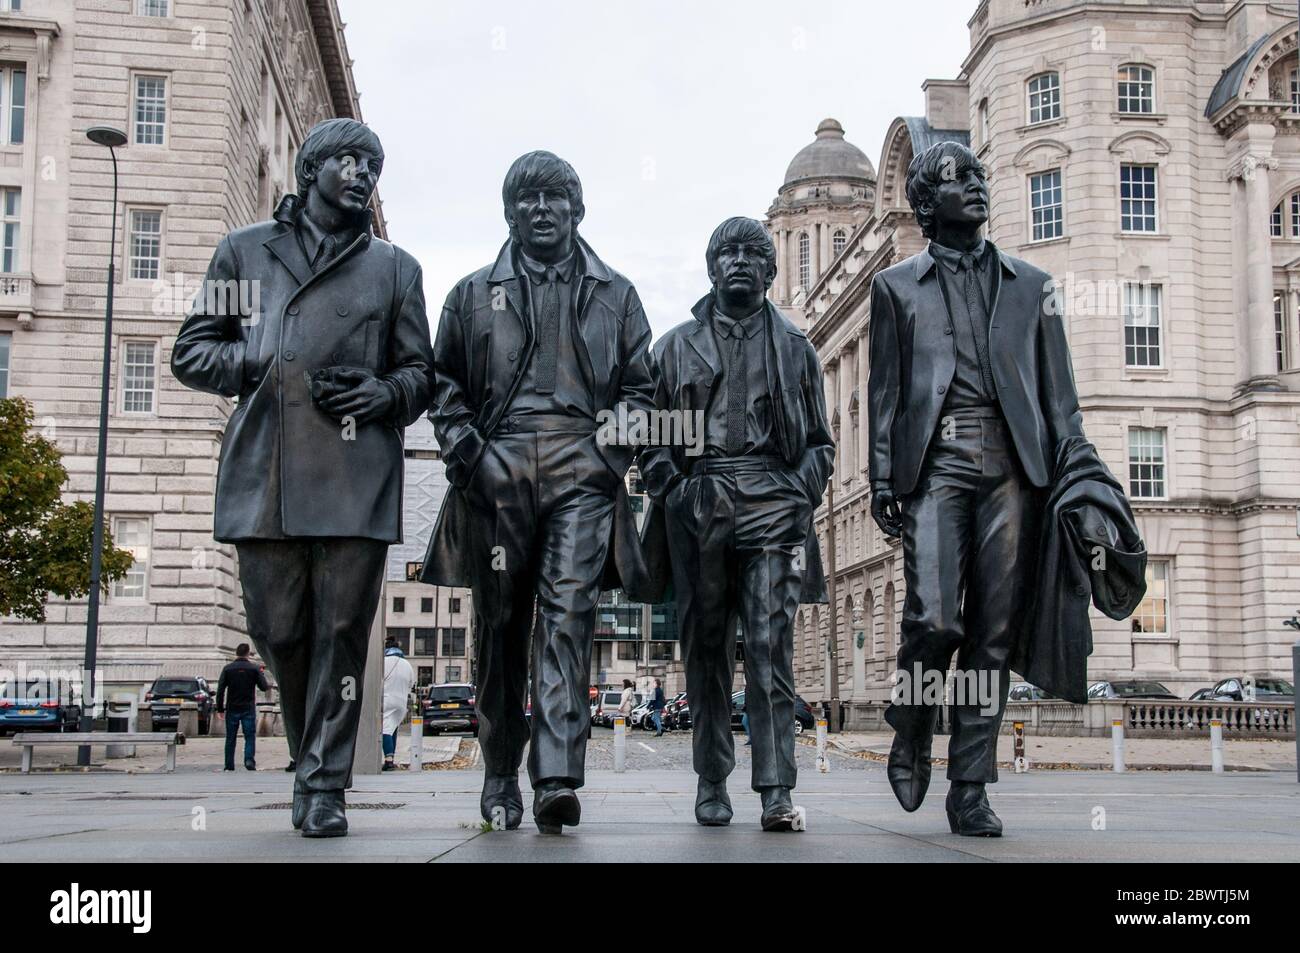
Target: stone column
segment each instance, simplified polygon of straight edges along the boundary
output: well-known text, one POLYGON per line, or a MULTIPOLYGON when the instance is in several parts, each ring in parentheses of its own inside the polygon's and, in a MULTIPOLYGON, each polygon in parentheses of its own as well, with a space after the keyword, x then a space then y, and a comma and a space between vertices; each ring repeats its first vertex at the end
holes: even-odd
POLYGON ((867 401, 867 387, 869 376, 869 343, 864 327, 857 340, 858 421, 857 444, 858 449, 857 476, 865 483, 867 479, 869 438, 869 419, 867 401))
POLYGON ((777 303, 783 305, 789 300, 785 290, 788 282, 788 271, 786 267, 785 254, 786 233, 784 229, 776 229, 772 235, 775 248, 777 265, 777 273, 772 290, 772 296, 777 303))
POLYGON ((820 253, 820 228, 815 224, 808 226, 810 249, 810 270, 809 289, 816 283, 821 273, 822 261, 820 253))
POLYGON ((855 437, 851 412, 850 410, 856 374, 856 363, 852 350, 846 345, 840 350, 839 394, 840 426, 837 438, 839 442, 837 474, 841 484, 852 480, 856 468, 855 437))
POLYGON ((1270 170, 1278 166, 1272 155, 1273 125, 1253 124, 1245 130, 1245 152, 1231 168, 1229 177, 1242 182, 1234 197, 1234 210, 1239 217, 1239 234, 1244 233, 1244 252, 1247 310, 1243 324, 1244 380, 1238 385, 1244 390, 1273 390, 1279 387, 1276 372, 1272 243, 1270 224, 1270 170))

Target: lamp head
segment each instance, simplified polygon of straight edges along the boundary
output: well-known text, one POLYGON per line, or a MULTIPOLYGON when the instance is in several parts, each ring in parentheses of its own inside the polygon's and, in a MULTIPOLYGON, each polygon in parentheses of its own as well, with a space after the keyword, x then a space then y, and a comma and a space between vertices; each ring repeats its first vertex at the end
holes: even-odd
POLYGON ((111 148, 125 146, 128 140, 126 134, 122 131, 113 127, 105 126, 95 126, 86 130, 86 137, 95 144, 111 148))

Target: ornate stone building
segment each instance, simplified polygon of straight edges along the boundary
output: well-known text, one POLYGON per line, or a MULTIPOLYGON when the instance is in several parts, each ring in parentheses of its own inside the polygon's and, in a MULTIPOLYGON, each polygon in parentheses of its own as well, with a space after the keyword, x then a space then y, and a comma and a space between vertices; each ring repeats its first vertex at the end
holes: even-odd
POLYGON ((903 592, 901 553, 871 522, 866 479, 866 414, 858 409, 870 369, 866 346, 873 275, 925 246, 905 199, 904 180, 911 156, 940 138, 971 143, 989 171, 993 210, 988 234, 1003 249, 1049 271, 1059 280, 1087 432, 1114 473, 1127 484, 1151 556, 1147 598, 1132 619, 1117 623, 1094 613, 1093 678, 1154 677, 1184 695, 1225 675, 1290 676, 1290 631, 1281 625, 1300 604, 1300 341, 1300 104, 1294 8, 1261 0, 1100 3, 1081 0, 983 0, 970 21, 971 47, 956 80, 925 82, 925 117, 896 119, 885 136, 874 205, 843 250, 797 301, 823 362, 827 397, 838 431, 835 512, 818 511, 823 547, 833 517, 838 606, 802 608, 796 648, 798 690, 811 699, 827 696, 829 609, 836 610, 841 698, 883 701, 895 658, 903 592))
MULTIPOLYGON (((161 674, 214 676, 245 636, 233 549, 211 539, 214 483, 222 430, 232 402, 182 388, 167 370, 174 336, 217 242, 231 229, 269 216, 279 197, 294 188, 295 147, 312 124, 327 117, 361 117, 346 44, 335 0, 5 0, 0 6, 0 180, 4 218, 0 287, 0 352, 8 393, 32 399, 42 426, 56 438, 70 473, 69 496, 88 500, 93 493, 107 258, 117 258, 106 503, 116 541, 136 552, 136 567, 107 596, 101 611, 100 661, 108 685, 136 688, 161 674), (110 250, 112 169, 107 151, 85 140, 84 129, 101 123, 122 128, 130 140, 119 152, 118 244, 110 250)), ((84 646, 86 605, 59 600, 49 604, 47 625, 0 621, 0 666, 35 665, 79 669, 84 646)))

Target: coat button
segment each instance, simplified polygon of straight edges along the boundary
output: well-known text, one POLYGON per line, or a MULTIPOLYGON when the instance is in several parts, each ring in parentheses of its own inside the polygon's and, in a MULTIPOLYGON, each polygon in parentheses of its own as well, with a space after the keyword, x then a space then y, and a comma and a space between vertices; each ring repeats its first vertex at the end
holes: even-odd
POLYGON ((1075 587, 1075 594, 1079 596, 1083 596, 1087 595, 1087 589, 1084 585, 1079 585, 1075 587))
POLYGON ((952 335, 954 330, 950 327, 945 327, 944 332, 945 335, 952 335))
POLYGON ((513 350, 508 353, 508 360, 513 362, 513 361, 517 360, 519 352, 517 350, 513 350))
POLYGON ((944 394, 946 390, 946 385, 938 385, 937 390, 937 394, 944 394))
POLYGON ((293 361, 296 356, 295 352, 291 350, 286 350, 283 355, 283 359, 286 361, 293 361))
POLYGON ((347 316, 350 310, 345 306, 339 306, 336 310, 337 316, 347 316))
POLYGON ((296 305, 292 305, 287 309, 287 313, 294 316, 298 315, 300 311, 299 307, 296 305))

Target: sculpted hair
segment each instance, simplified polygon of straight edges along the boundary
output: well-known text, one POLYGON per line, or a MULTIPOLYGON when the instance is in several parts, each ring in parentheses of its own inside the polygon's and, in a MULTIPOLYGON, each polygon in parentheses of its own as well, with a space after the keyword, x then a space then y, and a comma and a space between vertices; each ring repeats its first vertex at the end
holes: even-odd
POLYGON ((330 158, 343 152, 356 149, 363 149, 378 156, 382 167, 384 152, 379 138, 368 126, 355 120, 343 118, 338 118, 323 121, 312 128, 303 142, 295 163, 299 197, 305 199, 318 167, 330 158))
POLYGON ((709 241, 706 253, 706 266, 708 273, 712 274, 715 259, 722 247, 729 244, 745 244, 758 246, 767 264, 767 278, 770 284, 777 272, 777 262, 775 246, 766 228, 759 222, 751 218, 736 216, 726 220, 715 229, 709 241))
POLYGON ((985 169, 969 148, 957 142, 945 141, 933 145, 912 160, 909 166, 906 182, 907 197, 924 236, 928 239, 935 238, 935 218, 934 211, 938 189, 944 181, 950 181, 970 170, 975 170, 982 177, 986 176, 985 169))
POLYGON ((562 189, 566 192, 576 221, 582 218, 585 213, 581 183, 573 167, 566 161, 548 151, 536 150, 519 157, 511 165, 503 182, 502 194, 507 220, 512 217, 514 204, 520 192, 529 189, 562 189))

